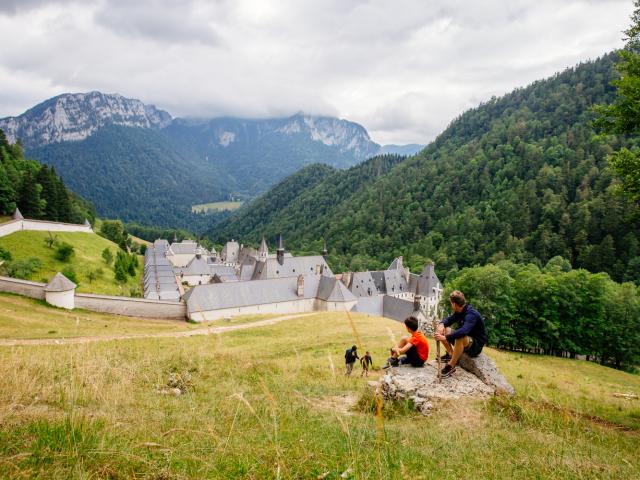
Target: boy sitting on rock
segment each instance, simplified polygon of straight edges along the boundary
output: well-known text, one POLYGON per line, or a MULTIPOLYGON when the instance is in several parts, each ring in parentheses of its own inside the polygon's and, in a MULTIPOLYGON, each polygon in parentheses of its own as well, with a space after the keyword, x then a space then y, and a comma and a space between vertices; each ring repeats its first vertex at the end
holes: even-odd
POLYGON ((389 368, 393 366, 408 364, 414 367, 422 367, 428 358, 429 348, 428 341, 422 332, 418 330, 419 321, 416 317, 410 316, 404 320, 405 327, 410 336, 404 337, 399 341, 397 346, 391 349, 391 356, 388 360, 384 368, 389 368))

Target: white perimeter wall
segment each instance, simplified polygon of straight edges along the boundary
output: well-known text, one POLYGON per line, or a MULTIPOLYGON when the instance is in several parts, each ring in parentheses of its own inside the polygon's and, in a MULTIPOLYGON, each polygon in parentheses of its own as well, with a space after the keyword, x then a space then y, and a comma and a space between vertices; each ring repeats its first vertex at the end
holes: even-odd
POLYGON ((8 277, 0 277, 0 291, 13 293, 37 299, 44 300, 45 296, 44 287, 45 289, 46 284, 42 283, 16 279, 8 277))
POLYGON ((91 227, 86 225, 62 223, 58 222, 51 222, 35 220, 14 220, 0 225, 0 237, 8 235, 21 230, 40 231, 65 232, 77 232, 92 233, 93 231, 91 227))
POLYGON ((283 314, 300 313, 305 313, 317 311, 349 311, 356 305, 357 301, 345 302, 328 302, 312 298, 313 299, 304 299, 286 302, 282 302, 231 308, 212 310, 201 312, 189 312, 189 319, 196 322, 209 321, 233 316, 259 314, 270 314, 279 313, 283 314))
MULTIPOLYGON (((164 319, 185 319, 187 312, 185 302, 156 300, 102 295, 76 293, 74 299, 75 307, 98 312, 138 317, 164 319)), ((44 283, 21 280, 8 277, 0 277, 0 291, 14 293, 32 298, 46 300, 44 283)), ((50 295, 56 292, 49 292, 50 295)))
POLYGON ((316 299, 304 299, 292 301, 258 305, 222 309, 199 312, 189 312, 189 319, 196 322, 209 321, 232 316, 256 314, 267 314, 280 313, 284 314, 297 313, 315 312, 314 306, 316 299))

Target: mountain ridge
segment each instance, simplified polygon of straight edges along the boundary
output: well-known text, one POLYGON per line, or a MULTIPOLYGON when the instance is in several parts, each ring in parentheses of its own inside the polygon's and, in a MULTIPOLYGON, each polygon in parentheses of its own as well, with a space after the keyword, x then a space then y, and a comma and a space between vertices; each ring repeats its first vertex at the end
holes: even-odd
POLYGON ((283 178, 308 164, 322 163, 339 168, 348 168, 378 153, 383 147, 372 141, 364 126, 344 119, 300 113, 287 117, 268 119, 243 119, 228 117, 207 119, 175 118, 165 111, 136 99, 95 92, 59 95, 40 103, 18 116, 0 119, 0 127, 11 141, 20 138, 27 155, 54 167, 70 187, 95 204, 99 215, 150 225, 185 228, 200 232, 214 219, 191 213, 191 205, 233 199, 245 200, 253 198, 283 178))
MULTIPOLYGON (((434 260, 442 277, 454 277, 461 268, 506 259, 543 265, 555 256, 564 256, 574 267, 607 273, 617 281, 640 279, 640 224, 627 219, 634 206, 614 192, 616 181, 608 165, 607 156, 622 145, 637 146, 635 139, 597 136, 591 124, 591 105, 611 102, 616 94, 611 82, 615 77, 615 51, 594 61, 584 63, 466 111, 421 152, 402 161, 359 188, 333 196, 333 187, 325 182, 300 191, 297 197, 263 219, 243 218, 239 210, 208 232, 211 240, 242 234, 245 241, 257 242, 263 234, 285 233, 288 247, 295 251, 318 250, 321 239, 328 243, 332 268, 354 270, 383 268, 395 257, 403 254, 406 264, 417 270, 428 260, 434 260), (324 211, 327 197, 332 200, 330 210, 324 211)), ((269 191, 243 210, 258 209, 269 202, 269 191)), ((337 183, 348 171, 335 172, 337 183)), ((284 190, 289 179, 283 179, 278 188, 284 190)))

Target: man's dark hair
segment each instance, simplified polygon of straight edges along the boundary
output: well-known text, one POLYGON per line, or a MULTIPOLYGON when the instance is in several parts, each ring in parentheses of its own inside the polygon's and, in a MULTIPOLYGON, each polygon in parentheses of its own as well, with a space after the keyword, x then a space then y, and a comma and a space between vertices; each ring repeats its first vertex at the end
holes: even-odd
POLYGON ((357 346, 355 345, 353 345, 351 349, 352 350, 357 350, 357 346))
POLYGON ((462 307, 466 304, 466 300, 464 294, 460 291, 456 290, 450 293, 449 297, 450 301, 455 304, 462 307))
POLYGON ((404 323, 407 328, 413 332, 417 331, 419 323, 418 319, 412 316, 405 318, 404 323))

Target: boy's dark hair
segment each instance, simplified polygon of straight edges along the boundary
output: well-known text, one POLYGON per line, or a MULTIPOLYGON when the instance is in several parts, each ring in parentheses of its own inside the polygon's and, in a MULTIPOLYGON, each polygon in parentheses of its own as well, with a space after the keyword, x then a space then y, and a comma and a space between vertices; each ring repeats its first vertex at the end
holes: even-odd
POLYGON ((352 350, 357 350, 357 346, 355 345, 353 345, 351 349, 352 350))
POLYGON ((407 328, 413 332, 417 331, 419 323, 418 319, 412 316, 405 318, 404 323, 407 328))
POLYGON ((457 305, 462 307, 466 304, 466 300, 464 294, 460 291, 457 290, 450 293, 449 297, 450 301, 457 305))

